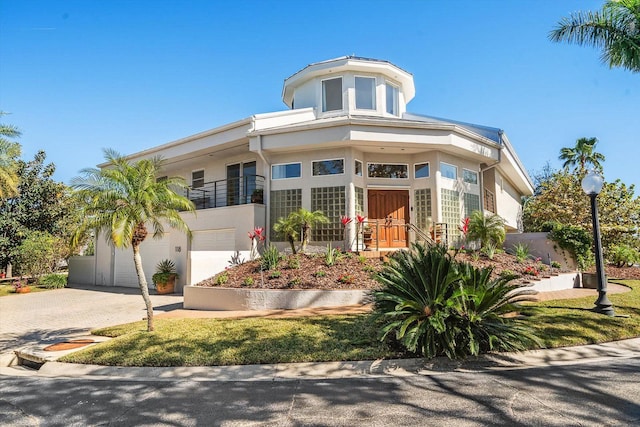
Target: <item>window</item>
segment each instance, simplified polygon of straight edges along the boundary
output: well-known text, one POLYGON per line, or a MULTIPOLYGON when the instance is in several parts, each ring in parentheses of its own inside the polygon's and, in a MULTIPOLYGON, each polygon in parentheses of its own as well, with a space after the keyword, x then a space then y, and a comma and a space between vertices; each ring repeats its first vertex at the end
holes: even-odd
POLYGON ((311 237, 312 241, 343 241, 344 228, 339 220, 345 213, 346 199, 345 186, 337 186, 335 187, 311 188, 311 211, 322 211, 330 221, 325 224, 318 224, 312 228, 311 237))
POLYGON ((376 88, 375 83, 375 78, 363 77, 355 77, 356 103, 356 109, 376 110, 376 99, 375 92, 376 88))
POLYGON ((464 182, 477 185, 478 183, 478 173, 467 169, 463 169, 463 180, 464 182))
POLYGON ((381 178, 404 179, 408 178, 408 164, 390 164, 368 163, 368 178, 381 178))
POLYGON ((313 176, 317 176, 339 174, 344 174, 344 159, 336 159, 332 160, 312 161, 312 172, 313 176))
POLYGON ((441 176, 445 178, 453 179, 457 179, 457 167, 443 162, 440 163, 440 168, 441 176))
POLYGON ((441 191, 442 219, 444 223, 447 223, 447 245, 454 244, 456 243, 460 233, 459 226, 461 221, 460 200, 460 196, 458 191, 443 189, 441 191))
POLYGON ((419 164, 415 164, 414 167, 414 178, 428 178, 430 173, 429 170, 429 163, 423 163, 419 164))
POLYGON ((363 166, 361 161, 357 160, 355 160, 354 167, 355 175, 360 176, 364 175, 363 174, 363 166))
POLYGON ((386 112, 395 116, 399 115, 398 98, 398 88, 395 86, 388 83, 386 85, 386 112))
POLYGON ((204 186, 204 170, 200 170, 198 171, 193 171, 192 174, 192 183, 191 187, 194 188, 200 188, 204 186))
POLYGON ((301 163, 296 163, 280 164, 272 165, 272 179, 280 179, 297 178, 301 177, 301 163))
POLYGON ((342 77, 322 81, 322 112, 341 110, 343 109, 342 90, 342 77))
POLYGON ((298 210, 302 205, 302 189, 289 189, 287 190, 281 190, 271 191, 270 196, 270 236, 272 241, 285 241, 285 236, 280 233, 276 233, 273 229, 274 224, 281 218, 287 218, 289 214, 298 210))
POLYGON ((480 211, 480 196, 475 194, 464 193, 463 198, 464 196, 464 205, 465 217, 469 218, 474 211, 480 211))
POLYGON ((414 200, 416 220, 416 225, 423 231, 427 233, 429 232, 429 228, 432 224, 432 212, 431 189, 419 189, 414 191, 414 200))

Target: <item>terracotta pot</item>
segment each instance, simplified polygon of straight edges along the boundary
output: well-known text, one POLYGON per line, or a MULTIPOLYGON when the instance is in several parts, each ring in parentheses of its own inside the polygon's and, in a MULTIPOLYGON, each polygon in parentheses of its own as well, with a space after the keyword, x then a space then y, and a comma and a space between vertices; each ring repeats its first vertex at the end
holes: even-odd
POLYGON ((31 291, 30 287, 26 286, 26 287, 17 288, 15 291, 17 293, 29 293, 31 291))
POLYGON ((156 289, 158 294, 169 294, 174 293, 175 289, 175 276, 171 276, 167 281, 166 283, 156 283, 156 289))

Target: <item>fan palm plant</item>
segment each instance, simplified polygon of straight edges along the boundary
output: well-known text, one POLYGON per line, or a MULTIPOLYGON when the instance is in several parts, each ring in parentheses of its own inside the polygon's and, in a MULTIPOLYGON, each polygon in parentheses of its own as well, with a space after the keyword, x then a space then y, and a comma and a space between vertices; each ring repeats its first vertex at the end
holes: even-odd
MULTIPOLYGON (((20 145, 16 142, 11 141, 7 138, 16 138, 20 136, 20 132, 14 125, 0 124, 0 199, 14 196, 17 192, 18 183, 17 166, 17 161, 21 153, 20 145)), ((1 111, 0 116, 5 115, 1 111)))
POLYGON ((511 277, 491 278, 491 269, 476 269, 467 264, 459 264, 448 255, 444 247, 438 246, 430 248, 421 244, 414 244, 410 252, 401 252, 391 258, 389 263, 378 277, 383 289, 374 293, 376 311, 382 322, 381 339, 395 339, 409 351, 428 357, 443 355, 454 358, 496 350, 521 350, 538 343, 537 338, 515 318, 503 316, 518 309, 518 302, 529 297, 533 292, 510 283, 511 277))
POLYGON ((273 229, 278 233, 283 234, 285 238, 289 243, 293 254, 297 253, 296 249, 295 244, 299 236, 299 226, 297 222, 290 214, 287 218, 280 217, 273 227, 273 229))
POLYGON ((608 63, 610 67, 622 67, 634 72, 640 72, 640 0, 607 0, 601 11, 593 12, 577 12, 561 20, 555 29, 550 32, 549 37, 554 42, 564 41, 581 45, 589 45, 602 49, 602 61, 608 63))
POLYGON ((291 216, 294 223, 298 224, 302 232, 301 245, 301 252, 305 252, 309 242, 312 228, 318 224, 328 223, 329 220, 324 213, 318 210, 316 211, 311 211, 301 208, 298 211, 294 212, 291 216))
POLYGON ((494 214, 486 216, 482 211, 473 211, 470 217, 469 222, 468 232, 467 236, 468 240, 480 240, 482 248, 490 244, 497 247, 501 246, 505 239, 506 235, 504 220, 499 216, 494 214))
POLYGON ((147 331, 153 331, 153 311, 140 253, 140 246, 149 234, 148 227, 153 227, 153 238, 160 238, 164 233, 164 224, 190 234, 189 228, 178 212, 195 210, 191 201, 174 190, 187 187, 182 177, 172 177, 162 180, 157 180, 163 163, 161 158, 145 159, 132 163, 115 151, 107 149, 104 157, 111 165, 103 169, 88 168, 81 171, 84 176, 75 178, 71 182, 82 205, 83 212, 82 221, 72 239, 72 244, 87 230, 97 230, 96 235, 103 232, 109 241, 119 248, 127 248, 131 245, 140 290, 147 309, 147 331))

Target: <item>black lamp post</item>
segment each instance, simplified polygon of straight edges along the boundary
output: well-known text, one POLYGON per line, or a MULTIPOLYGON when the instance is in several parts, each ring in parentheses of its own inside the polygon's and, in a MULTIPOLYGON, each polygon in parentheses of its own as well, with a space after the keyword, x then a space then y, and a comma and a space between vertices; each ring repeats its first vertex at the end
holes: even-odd
POLYGON ((584 191, 590 198, 595 249, 595 254, 597 283, 598 299, 594 302, 595 306, 592 310, 598 313, 604 314, 608 316, 616 316, 613 307, 607 296, 607 284, 605 276, 600 232, 596 197, 600 192, 603 186, 604 181, 601 175, 595 171, 589 171, 583 179, 581 184, 584 191))

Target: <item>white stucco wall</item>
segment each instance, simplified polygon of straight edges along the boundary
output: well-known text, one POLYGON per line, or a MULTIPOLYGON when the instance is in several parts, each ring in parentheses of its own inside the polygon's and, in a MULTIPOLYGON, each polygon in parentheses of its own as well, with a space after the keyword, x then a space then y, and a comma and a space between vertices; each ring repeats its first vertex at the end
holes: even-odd
POLYGON ((522 209, 520 193, 511 185, 507 178, 502 175, 499 171, 496 171, 496 183, 495 190, 497 214, 506 220, 506 225, 513 230, 517 230, 519 226, 518 221, 521 215, 522 209))
POLYGON ((95 272, 96 256, 72 256, 68 262, 69 267, 68 284, 93 285, 95 281, 95 272))

